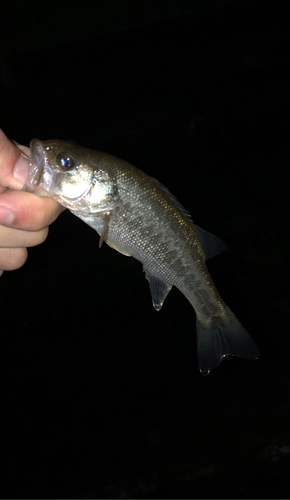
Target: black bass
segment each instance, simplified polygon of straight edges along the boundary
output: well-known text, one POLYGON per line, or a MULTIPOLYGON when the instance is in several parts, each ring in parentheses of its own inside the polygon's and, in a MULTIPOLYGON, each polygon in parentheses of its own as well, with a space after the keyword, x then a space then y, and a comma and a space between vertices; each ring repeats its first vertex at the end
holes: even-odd
POLYGON ((57 140, 40 141, 34 138, 30 144, 31 151, 29 172, 24 189, 37 195, 53 198, 98 232, 100 236, 100 246, 104 240, 108 245, 126 256, 131 256, 141 262, 150 286, 153 304, 156 310, 160 310, 168 293, 174 285, 182 292, 195 309, 196 315, 197 346, 199 367, 202 374, 206 375, 226 357, 233 355, 249 359, 258 359, 259 351, 254 341, 219 295, 204 261, 227 249, 225 245, 220 239, 197 226, 191 221, 189 215, 172 194, 156 180, 130 164, 109 154, 81 147, 74 143, 57 140))

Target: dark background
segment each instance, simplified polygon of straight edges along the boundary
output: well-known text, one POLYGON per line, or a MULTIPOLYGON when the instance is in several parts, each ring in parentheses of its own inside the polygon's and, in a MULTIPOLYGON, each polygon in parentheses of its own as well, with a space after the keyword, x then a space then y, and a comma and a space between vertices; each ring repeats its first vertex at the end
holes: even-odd
POLYGON ((231 250, 207 263, 220 293, 252 335, 262 352, 259 362, 228 358, 206 378, 200 375, 197 362, 194 311, 182 294, 173 288, 159 314, 153 309, 148 285, 141 264, 104 246, 99 251, 97 234, 66 210, 52 226, 46 243, 29 250, 29 258, 23 269, 3 274, 0 284, 1 316, 1 497, 144 498, 289 498, 290 436, 289 312, 290 308, 288 264, 289 132, 290 107, 289 86, 289 36, 288 1, 186 1, 152 2, 71 2, 69 9, 59 2, 11 2, 2 16, 1 41, 0 125, 8 136, 27 146, 33 137, 67 139, 120 156, 158 179, 170 189, 190 212, 195 223, 222 238, 231 250))

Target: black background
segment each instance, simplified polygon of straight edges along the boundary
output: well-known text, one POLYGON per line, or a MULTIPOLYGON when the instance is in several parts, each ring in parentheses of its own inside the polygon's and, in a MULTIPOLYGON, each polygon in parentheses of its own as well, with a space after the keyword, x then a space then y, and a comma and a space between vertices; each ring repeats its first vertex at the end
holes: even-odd
MULTIPOLYGON (((286 1, 223 2, 183 3, 187 8, 173 10, 174 2, 147 2, 147 15, 133 20, 122 11, 123 23, 86 33, 84 19, 94 18, 94 10, 83 11, 80 3, 66 12, 55 10, 55 16, 30 8, 26 46, 14 31, 2 41, 0 110, 2 128, 8 136, 27 146, 33 137, 66 139, 119 156, 155 177, 168 187, 190 212, 195 223, 224 239, 230 250, 207 264, 222 296, 254 338, 261 351, 261 360, 253 362, 235 358, 227 359, 206 378, 199 374, 196 352, 195 313, 179 291, 173 288, 159 314, 154 310, 141 264, 104 246, 99 251, 97 234, 66 210, 51 227, 46 243, 29 250, 28 262, 19 271, 3 273, 0 284, 1 316, 1 497, 146 498, 289 498, 290 435, 289 310, 288 266, 289 128, 289 26, 286 1), (54 35, 64 27, 63 40, 54 35), (75 30, 80 15, 80 31, 75 30)), ((6 20, 13 24, 11 11, 6 20)), ((20 12, 14 12, 20 25, 20 12)))

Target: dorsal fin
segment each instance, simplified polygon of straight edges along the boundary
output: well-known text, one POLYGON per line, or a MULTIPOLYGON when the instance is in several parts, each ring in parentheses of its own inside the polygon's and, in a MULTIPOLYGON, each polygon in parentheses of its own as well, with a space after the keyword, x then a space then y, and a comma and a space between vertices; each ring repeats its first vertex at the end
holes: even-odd
POLYGON ((195 230, 205 253, 206 259, 212 258, 213 257, 228 250, 227 245, 219 238, 211 233, 204 230, 197 225, 193 224, 195 230))
POLYGON ((154 179, 158 184, 159 186, 173 202, 177 208, 187 219, 191 224, 196 232, 205 253, 206 260, 211 258, 215 256, 228 250, 227 245, 219 238, 211 233, 209 233, 193 223, 189 213, 181 204, 175 196, 162 184, 156 179, 154 179))
POLYGON ((181 211, 183 215, 187 218, 189 222, 193 224, 190 214, 183 206, 179 201, 168 189, 168 188, 158 181, 157 179, 153 178, 159 186, 171 200, 173 202, 177 209, 181 211))

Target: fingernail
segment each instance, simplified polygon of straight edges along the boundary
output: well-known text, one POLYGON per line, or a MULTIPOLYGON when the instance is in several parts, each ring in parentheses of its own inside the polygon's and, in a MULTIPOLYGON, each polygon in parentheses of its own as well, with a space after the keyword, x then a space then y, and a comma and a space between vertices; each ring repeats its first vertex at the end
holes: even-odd
POLYGON ((27 150, 28 150, 30 149, 22 145, 15 141, 16 140, 11 139, 11 141, 17 148, 21 153, 21 155, 25 158, 29 160, 29 155, 28 157, 26 153, 24 152, 27 150))
POLYGON ((13 174, 16 179, 20 182, 24 184, 27 178, 28 174, 29 165, 29 161, 21 155, 20 155, 15 165, 13 174))
POLYGON ((11 211, 5 207, 0 207, 0 224, 5 225, 9 225, 13 222, 14 218, 14 217, 11 211))

